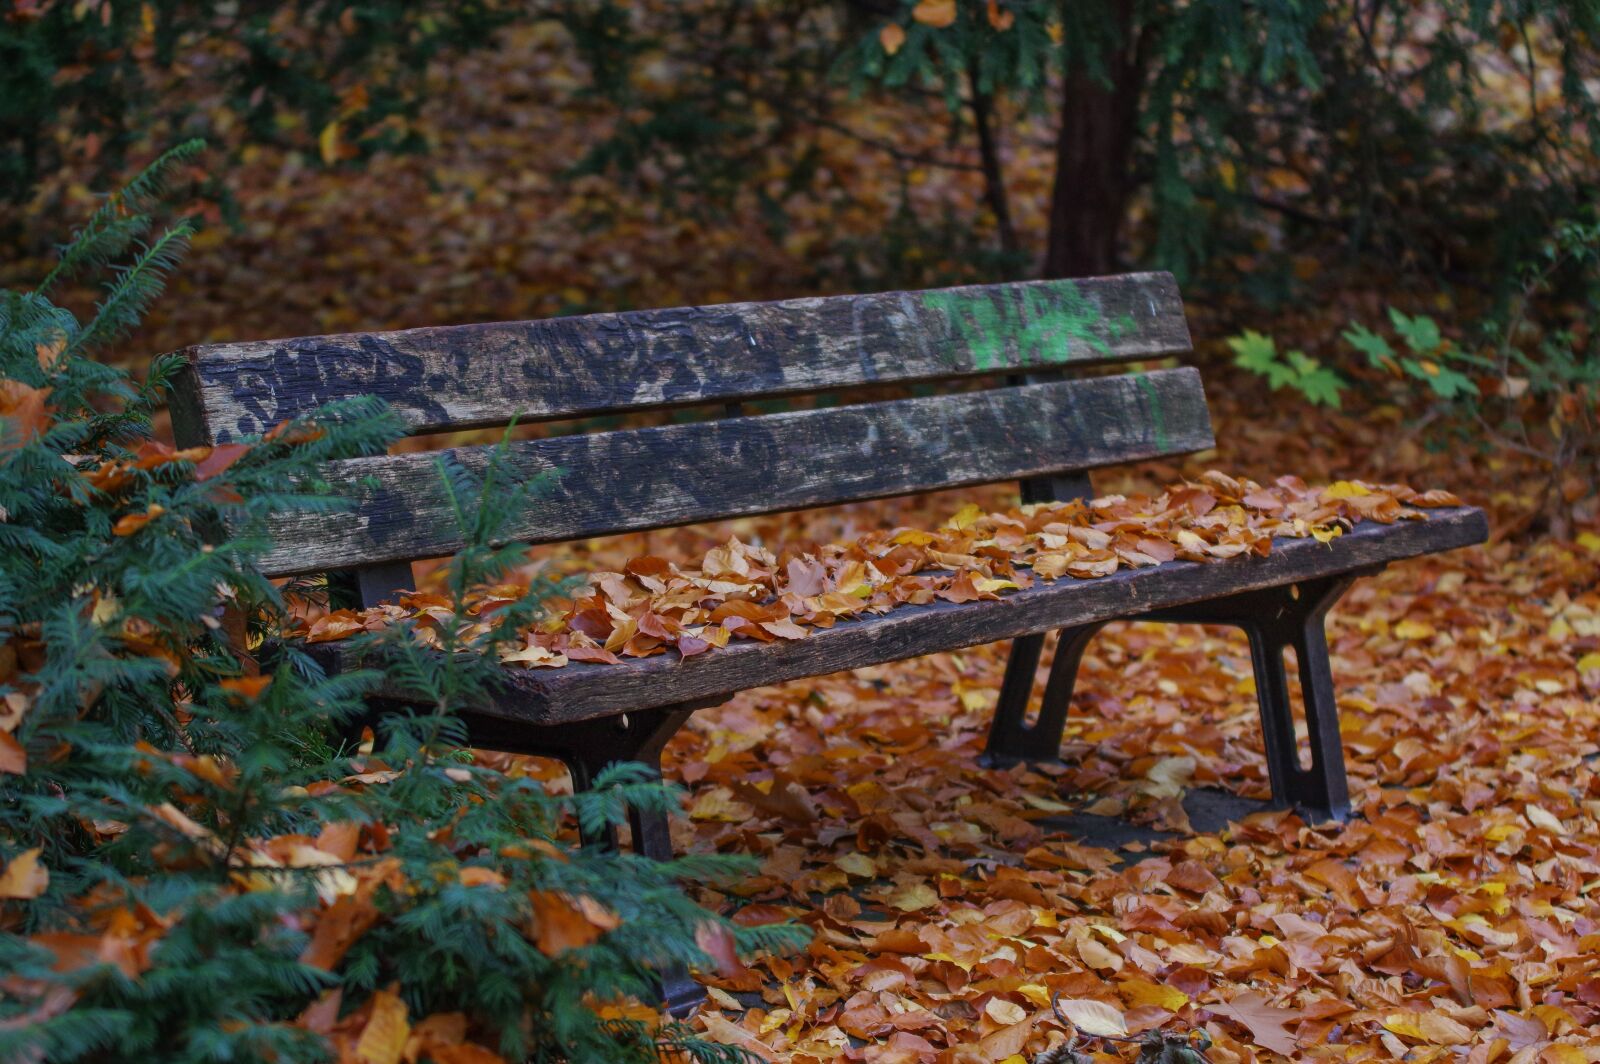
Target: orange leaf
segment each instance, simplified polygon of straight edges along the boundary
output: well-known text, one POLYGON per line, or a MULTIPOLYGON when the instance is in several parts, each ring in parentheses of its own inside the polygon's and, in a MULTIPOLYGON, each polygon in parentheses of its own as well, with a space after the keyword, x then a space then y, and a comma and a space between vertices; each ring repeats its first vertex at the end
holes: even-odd
POLYGON ((487 886, 502 890, 506 884, 506 877, 494 869, 481 866, 467 866, 459 869, 458 877, 462 885, 470 887, 487 886))
POLYGON ((20 742, 7 732, 0 731, 0 772, 19 775, 25 774, 27 770, 27 757, 25 749, 20 742))
POLYGON ((1009 29, 1014 24, 1015 18, 1014 13, 1002 9, 997 0, 988 0, 987 11, 987 17, 990 24, 996 31, 1003 32, 1009 29))
POLYGON ((230 467, 241 457, 251 449, 248 444, 222 444, 211 448, 208 456, 195 463, 195 481, 204 481, 219 475, 230 467))
POLYGON ((344 895, 336 899, 319 917, 311 938, 299 957, 300 963, 325 970, 332 971, 348 950, 379 918, 379 912, 368 899, 344 895))
POLYGON ((271 675, 258 675, 224 679, 218 684, 224 689, 249 701, 256 699, 270 684, 272 679, 271 675))
POLYGON ((956 0, 921 0, 913 10, 912 15, 917 22, 936 28, 944 28, 952 25, 957 16, 956 0))
POLYGON ((126 515, 119 519, 113 527, 113 534, 120 537, 130 536, 142 529, 148 523, 166 512, 163 506, 157 504, 151 506, 149 510, 143 513, 126 515))
POLYGON ((534 936, 536 944, 543 953, 553 955, 592 944, 604 933, 621 923, 617 917, 591 899, 544 891, 532 891, 529 898, 534 912, 534 936))
POLYGON ((6 379, 0 381, 0 433, 0 450, 10 450, 21 446, 48 428, 51 421, 46 401, 50 393, 50 388, 34 388, 17 381, 6 379))
POLYGON ((879 35, 879 41, 886 54, 893 55, 897 53, 903 45, 906 39, 906 34, 903 28, 895 23, 889 23, 881 28, 879 35))

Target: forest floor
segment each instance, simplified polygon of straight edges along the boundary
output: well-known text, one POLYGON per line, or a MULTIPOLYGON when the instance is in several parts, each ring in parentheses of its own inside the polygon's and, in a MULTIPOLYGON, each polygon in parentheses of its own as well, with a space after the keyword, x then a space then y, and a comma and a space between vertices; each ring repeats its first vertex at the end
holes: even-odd
MULTIPOLYGON (((1288 813, 1251 811, 1268 792, 1247 649, 1238 635, 1190 626, 1111 625, 1089 649, 1059 767, 994 771, 977 763, 1007 654, 1002 644, 751 692, 697 716, 667 751, 668 776, 686 786, 687 817, 674 827, 680 848, 754 854, 761 872, 730 897, 705 897, 749 920, 798 919, 817 931, 810 949, 717 981, 697 1024, 772 1061, 1026 1061, 1060 1036, 1050 996, 1113 1004, 1132 1029, 1205 1027, 1215 1062, 1281 1059, 1559 1062, 1600 1061, 1600 534, 1592 501, 1568 541, 1526 533, 1539 479, 1528 465, 1466 448, 1433 451, 1408 435, 1406 413, 1386 406, 1329 414, 1286 399, 1224 366, 1219 341, 1241 310, 1203 295, 1189 305, 1216 422, 1217 452, 1101 474, 1101 493, 1152 485, 1213 468, 1263 481, 1293 473, 1314 484, 1349 477, 1445 488, 1491 511, 1497 534, 1491 545, 1400 564, 1358 585, 1332 613, 1330 637, 1356 814, 1344 825, 1310 827, 1288 813)), ((882 288, 912 279, 977 280, 961 257, 901 255, 899 275, 874 274, 856 234, 883 231, 901 193, 926 216, 973 216, 979 192, 971 169, 905 168, 846 136, 827 141, 827 194, 790 203, 789 231, 777 236, 745 202, 718 219, 687 221, 664 214, 647 178, 560 177, 581 156, 588 127, 570 58, 533 36, 505 52, 442 69, 429 155, 377 160, 367 171, 323 170, 292 154, 252 148, 228 180, 239 196, 241 227, 210 227, 130 353, 169 350, 188 343, 882 288)), ((640 553, 689 558, 735 534, 749 542, 830 541, 883 525, 935 526, 967 502, 998 506, 1014 488, 995 488, 733 522, 576 545, 576 562, 600 567, 640 553)), ((1355 308, 1378 309, 1388 293, 1371 284, 1286 320, 1245 322, 1326 347, 1355 308)), ((1024 128, 1007 148, 1023 233, 1040 232, 1048 142, 1024 128)), ((39 219, 77 213, 90 197, 70 175, 41 193, 39 219)), ((895 116, 862 112, 860 133, 906 137, 895 116)), ((10 261, 4 281, 35 275, 36 259, 10 261)), ((565 786, 554 766, 530 761, 525 770, 565 786)), ((30 231, 34 252, 61 234, 30 231)))

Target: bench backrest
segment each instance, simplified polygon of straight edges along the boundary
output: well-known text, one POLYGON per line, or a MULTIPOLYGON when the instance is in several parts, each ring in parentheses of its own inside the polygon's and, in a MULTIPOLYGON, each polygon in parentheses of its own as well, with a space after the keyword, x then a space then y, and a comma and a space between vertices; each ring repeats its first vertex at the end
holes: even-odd
MULTIPOLYGON (((185 447, 252 436, 336 399, 372 393, 390 402, 416 433, 798 395, 862 386, 987 377, 996 387, 741 417, 734 406, 707 420, 524 440, 510 445, 519 476, 554 475, 510 533, 515 540, 550 542, 1019 478, 1045 477, 1213 446, 1210 422, 1198 374, 1189 368, 1070 380, 1057 378, 1069 367, 1161 358, 1191 350, 1181 300, 1170 274, 1150 273, 1084 280, 1036 282, 580 316, 543 320, 209 345, 189 349, 173 403, 174 434, 185 447)), ((407 453, 333 463, 326 479, 355 506, 341 513, 287 516, 273 529, 276 545, 265 566, 272 576, 379 565, 450 554, 460 545, 431 454, 407 453)), ((488 447, 461 447, 453 455, 468 469, 482 468, 488 447)))

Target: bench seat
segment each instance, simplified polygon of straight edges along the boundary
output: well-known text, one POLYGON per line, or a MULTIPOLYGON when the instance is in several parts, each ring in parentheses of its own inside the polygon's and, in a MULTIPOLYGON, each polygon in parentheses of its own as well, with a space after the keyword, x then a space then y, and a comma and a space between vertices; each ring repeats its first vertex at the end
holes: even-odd
MULTIPOLYGON (((615 665, 577 662, 555 669, 506 668, 502 696, 479 710, 486 716, 540 728, 684 703, 715 704, 748 689, 1060 629, 1138 616, 1156 607, 1167 609, 1262 589, 1379 568, 1394 561, 1482 542, 1488 529, 1481 509, 1461 507, 1427 511, 1427 518, 1386 525, 1366 521, 1326 544, 1310 538, 1278 538, 1267 557, 1249 555, 1208 563, 1173 561, 1086 580, 1065 577, 987 600, 958 604, 940 601, 842 621, 827 629, 810 629, 805 640, 741 641, 684 660, 672 651, 615 665)), ((319 649, 343 663, 346 651, 336 642, 319 649)), ((389 685, 381 694, 403 701, 406 691, 389 685)))

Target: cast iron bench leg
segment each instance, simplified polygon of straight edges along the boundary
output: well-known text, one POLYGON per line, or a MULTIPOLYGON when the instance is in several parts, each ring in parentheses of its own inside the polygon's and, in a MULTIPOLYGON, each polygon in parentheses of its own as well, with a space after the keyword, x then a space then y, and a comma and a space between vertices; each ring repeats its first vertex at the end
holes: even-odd
MULTIPOLYGON (((1343 574, 1145 613, 1129 620, 1228 625, 1242 629, 1249 639, 1274 805, 1295 807, 1314 820, 1344 820, 1350 813, 1348 786, 1324 626, 1327 612, 1359 574, 1343 574), (1296 745, 1294 711, 1284 650, 1295 650, 1312 756, 1310 767, 1301 766, 1296 745)), ((1086 645, 1104 624, 1096 623, 1063 630, 1035 724, 1026 725, 1026 712, 1043 642, 1043 635, 1014 639, 982 764, 996 768, 1057 759, 1077 673, 1086 645)))
POLYGON ((1344 820, 1350 813, 1348 785, 1325 631, 1325 617, 1332 606, 1361 573, 1352 573, 1300 582, 1152 612, 1134 619, 1172 622, 1228 625, 1242 629, 1249 638, 1273 801, 1279 807, 1293 806, 1314 820, 1344 820), (1312 758, 1310 767, 1301 765, 1295 735, 1294 709, 1284 650, 1294 649, 1312 758))
POLYGON ((1021 762, 1041 762, 1059 760, 1064 729, 1081 659, 1090 640, 1104 625, 1095 623, 1061 630, 1053 662, 1034 724, 1028 725, 1026 715, 1045 635, 1024 636, 1013 640, 986 747, 978 761, 989 768, 1006 768, 1021 762))
MULTIPOLYGON (((692 708, 671 707, 607 720, 613 742, 575 745, 561 755, 573 776, 574 789, 588 789, 596 775, 608 765, 622 760, 643 763, 659 778, 661 753, 666 744, 693 712, 692 708), (625 730, 615 730, 622 721, 628 722, 625 730)), ((706 992, 681 962, 669 962, 658 973, 661 997, 669 1014, 677 1019, 687 1018, 706 998, 706 992)), ((642 856, 664 861, 673 858, 668 815, 661 812, 646 812, 630 806, 628 814, 633 850, 642 856)), ((614 826, 599 838, 583 837, 583 843, 616 849, 619 841, 614 826)))
MULTIPOLYGON (((507 729, 493 721, 482 720, 474 729, 473 739, 488 748, 560 758, 569 768, 575 792, 589 789, 597 775, 610 764, 629 760, 647 765, 659 779, 661 754, 667 743, 699 705, 669 707, 551 727, 548 737, 529 738, 526 730, 507 729)), ((669 1014, 677 1019, 687 1018, 707 998, 705 988, 691 977, 685 965, 672 961, 657 972, 661 997, 669 1014)), ((634 852, 663 862, 673 857, 668 816, 662 812, 648 813, 631 807, 627 810, 634 852)), ((582 844, 615 850, 620 845, 617 829, 613 825, 596 834, 583 833, 582 844)))

